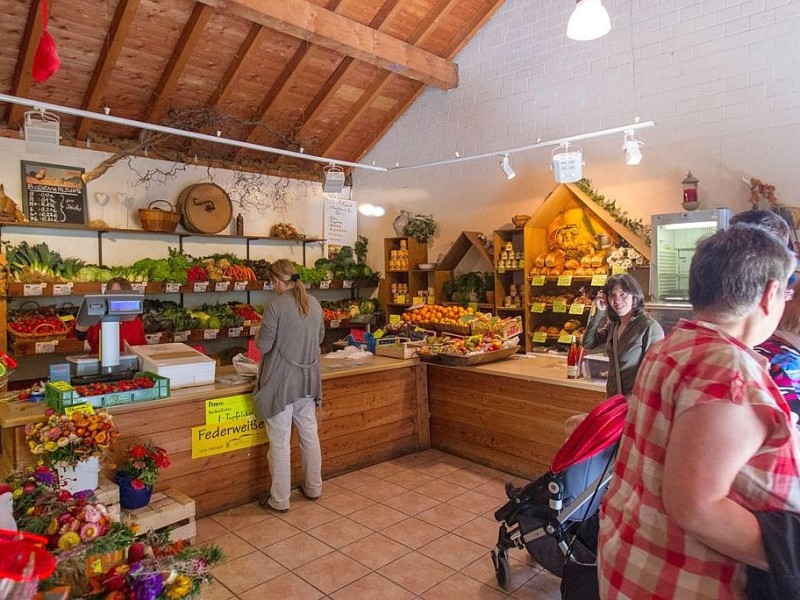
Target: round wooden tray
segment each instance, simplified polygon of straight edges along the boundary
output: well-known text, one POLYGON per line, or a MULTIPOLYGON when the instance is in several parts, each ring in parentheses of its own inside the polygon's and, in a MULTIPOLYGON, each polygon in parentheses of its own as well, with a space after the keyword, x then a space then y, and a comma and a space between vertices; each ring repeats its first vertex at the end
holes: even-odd
POLYGON ((212 234, 220 232, 228 226, 232 217, 232 205, 228 193, 218 185, 211 183, 201 183, 188 186, 180 193, 176 206, 181 214, 181 222, 188 231, 198 233, 212 234))

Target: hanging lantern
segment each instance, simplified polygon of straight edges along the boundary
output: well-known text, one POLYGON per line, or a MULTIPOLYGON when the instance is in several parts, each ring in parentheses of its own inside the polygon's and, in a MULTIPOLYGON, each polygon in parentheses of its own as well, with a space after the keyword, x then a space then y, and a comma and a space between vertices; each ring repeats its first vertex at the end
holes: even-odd
POLYGON ((685 203, 698 202, 697 185, 700 181, 692 175, 690 170, 682 182, 683 190, 683 202, 685 203))

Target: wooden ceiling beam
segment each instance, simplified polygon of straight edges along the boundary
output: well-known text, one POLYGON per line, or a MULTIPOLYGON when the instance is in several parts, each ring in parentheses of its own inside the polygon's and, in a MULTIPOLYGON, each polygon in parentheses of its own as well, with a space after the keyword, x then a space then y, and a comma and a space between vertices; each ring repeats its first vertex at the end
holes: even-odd
POLYGON ((210 98, 209 103, 215 109, 221 105, 227 98, 233 89, 235 83, 238 79, 239 74, 251 53, 257 50, 266 37, 271 33, 269 29, 253 23, 245 39, 240 46, 234 58, 231 62, 217 87, 210 98))
MULTIPOLYGON (((12 87, 9 94, 20 97, 28 97, 33 82, 32 71, 34 56, 42 34, 42 14, 43 0, 34 0, 31 5, 18 54, 12 87)), ((21 127, 23 115, 26 108, 20 105, 9 104, 6 114, 6 121, 8 128, 16 130, 21 127)))
MULTIPOLYGON (((89 111, 97 111, 100 107, 100 103, 105 92, 106 86, 118 59, 141 0, 120 0, 115 11, 105 42, 102 47, 82 104, 83 109, 89 111)), ((79 117, 75 123, 76 139, 85 140, 91 127, 91 120, 79 117)))
POLYGON ((442 89, 450 89, 456 87, 458 80, 457 66, 450 60, 442 58, 406 42, 305 0, 198 0, 201 2, 249 20, 382 68, 442 89))
POLYGON ((196 3, 156 87, 151 98, 150 109, 143 120, 150 123, 156 123, 166 112, 172 99, 172 95, 178 83, 184 67, 190 58, 195 46, 202 36, 205 27, 214 10, 208 4, 196 3))

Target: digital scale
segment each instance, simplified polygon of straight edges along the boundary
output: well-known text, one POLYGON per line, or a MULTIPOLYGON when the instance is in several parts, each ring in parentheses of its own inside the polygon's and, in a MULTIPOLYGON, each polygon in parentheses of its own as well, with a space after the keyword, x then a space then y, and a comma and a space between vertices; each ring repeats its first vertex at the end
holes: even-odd
POLYGON ((70 364, 72 383, 86 383, 94 381, 107 381, 132 377, 138 370, 138 356, 130 353, 120 354, 120 322, 131 320, 143 312, 144 295, 133 293, 114 293, 109 295, 93 294, 84 296, 77 315, 76 326, 89 327, 101 323, 99 356, 89 355, 68 356, 66 359, 70 364))

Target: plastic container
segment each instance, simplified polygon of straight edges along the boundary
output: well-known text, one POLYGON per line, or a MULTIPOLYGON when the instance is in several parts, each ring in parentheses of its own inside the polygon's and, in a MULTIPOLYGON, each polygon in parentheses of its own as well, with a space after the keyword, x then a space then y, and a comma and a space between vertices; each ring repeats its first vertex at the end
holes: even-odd
POLYGON ((72 386, 63 382, 47 383, 45 387, 45 398, 49 406, 56 410, 61 411, 68 407, 83 404, 89 404, 96 408, 105 407, 164 398, 170 396, 170 379, 146 371, 136 373, 134 377, 146 377, 154 381, 154 387, 92 396, 80 396, 72 386))

